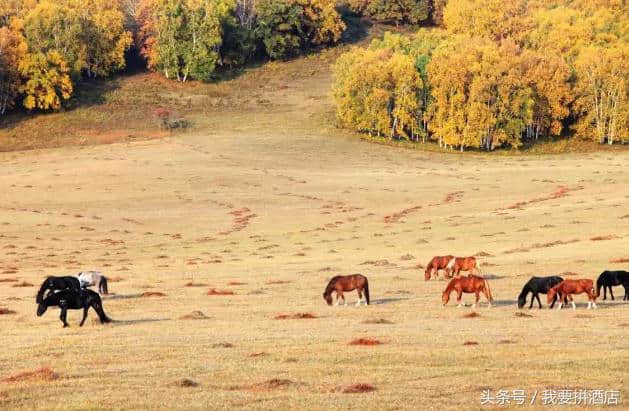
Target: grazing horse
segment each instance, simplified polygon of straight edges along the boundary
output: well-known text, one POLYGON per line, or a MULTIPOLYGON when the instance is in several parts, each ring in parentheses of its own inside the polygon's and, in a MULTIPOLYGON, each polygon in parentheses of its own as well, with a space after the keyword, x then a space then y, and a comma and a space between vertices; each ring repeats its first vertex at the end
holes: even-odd
POLYGON ((606 270, 600 274, 597 280, 597 296, 600 296, 600 290, 603 286, 604 295, 603 300, 606 300, 607 289, 609 289, 612 301, 614 298, 612 291, 612 286, 624 285, 625 294, 622 300, 629 300, 629 272, 625 271, 608 271, 606 270))
MULTIPOLYGON (((518 308, 522 308, 526 303, 526 299, 529 292, 532 293, 532 296, 529 309, 531 309, 536 298, 540 309, 542 308, 541 302, 538 294, 548 294, 549 289, 563 281, 563 278, 558 276, 540 277, 536 277, 534 276, 525 284, 518 298, 518 308)), ((555 298, 549 308, 553 308, 556 300, 555 298)))
POLYGON ((480 271, 477 267, 476 258, 472 256, 468 257, 456 257, 451 260, 448 264, 446 268, 446 272, 449 277, 460 275, 460 271, 468 271, 472 274, 476 273, 480 273, 480 271))
POLYGON ((426 268, 425 273, 425 280, 427 281, 431 279, 431 276, 434 271, 435 278, 438 278, 438 270, 445 270, 449 262, 454 258, 451 254, 446 256, 436 256, 431 259, 426 268))
POLYGON ((572 303, 573 309, 577 309, 571 294, 577 294, 586 293, 588 297, 588 309, 593 308, 591 307, 597 308, 595 301, 596 299, 596 294, 592 280, 588 279, 575 279, 573 280, 565 280, 549 289, 547 296, 547 303, 549 304, 557 295, 559 298, 559 304, 557 309, 561 309, 566 298, 572 303))
POLYGON ((442 295, 442 300, 444 307, 449 301, 450 295, 452 291, 457 291, 457 297, 458 307, 461 307, 461 299, 463 293, 475 293, 475 302, 471 307, 476 307, 480 299, 479 294, 483 293, 488 302, 488 307, 491 307, 491 303, 493 300, 488 282, 482 277, 470 274, 466 277, 461 277, 453 278, 448 284, 442 295))
POLYGON ((82 271, 77 275, 80 282, 82 288, 98 285, 99 295, 108 294, 108 288, 107 279, 101 272, 97 271, 82 271))
POLYGON ((361 305, 363 290, 365 295, 366 303, 368 306, 370 303, 369 286, 367 277, 360 274, 352 274, 354 275, 340 276, 334 276, 329 282, 323 294, 323 297, 328 305, 332 305, 333 298, 332 297, 332 292, 336 292, 336 301, 335 305, 339 305, 339 301, 341 298, 346 306, 345 296, 344 298, 343 292, 357 290, 359 299, 356 304, 357 306, 361 305))
POLYGON ((38 304, 44 300, 46 291, 50 291, 51 293, 57 290, 63 290, 70 289, 76 292, 76 293, 80 293, 81 287, 79 280, 75 277, 70 276, 58 277, 50 276, 45 279, 40 288, 35 299, 38 304))
POLYGON ((42 316, 50 306, 57 306, 61 308, 60 318, 64 328, 68 326, 67 320, 67 309, 83 309, 83 317, 80 325, 82 327, 87 317, 88 310, 91 306, 98 315, 101 323, 107 323, 112 321, 105 313, 102 306, 102 302, 100 296, 94 291, 87 289, 79 293, 71 289, 67 289, 61 291, 55 292, 49 295, 39 303, 37 311, 37 316, 42 316))

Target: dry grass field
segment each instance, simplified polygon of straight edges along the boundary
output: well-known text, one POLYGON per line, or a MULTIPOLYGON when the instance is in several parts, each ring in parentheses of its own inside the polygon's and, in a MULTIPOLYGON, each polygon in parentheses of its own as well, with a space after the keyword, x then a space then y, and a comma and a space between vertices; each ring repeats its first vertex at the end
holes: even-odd
MULTIPOLYGON (((190 110, 180 107, 196 126, 181 134, 152 135, 149 128, 138 142, 126 132, 106 134, 105 119, 109 114, 120 128, 133 127, 152 110, 143 106, 121 118, 106 100, 98 113, 94 107, 75 110, 64 117, 94 128, 85 135, 105 137, 77 143, 109 143, 0 153, 0 409, 419 409, 481 409, 480 396, 484 389, 618 389, 623 409, 629 405, 629 303, 620 301, 622 288, 615 288, 616 301, 599 301, 597 310, 586 310, 584 296, 576 296, 577 310, 517 310, 515 298, 531 275, 562 275, 566 278, 596 278, 603 269, 629 268, 629 153, 625 150, 554 156, 497 156, 424 152, 364 143, 333 127, 326 53, 283 66, 282 76, 273 73, 279 65, 270 64, 227 82, 187 89, 185 98, 172 86, 164 86, 159 96, 173 104, 190 99, 190 110), (70 328, 63 329, 56 309, 36 318, 34 296, 44 276, 75 273, 87 269, 102 270, 109 278, 111 295, 103 298, 105 312, 116 321, 101 326, 92 310, 85 326, 79 329, 80 311, 69 312, 70 328), (433 255, 476 255, 491 285, 495 306, 477 308, 470 318, 472 295, 463 297, 468 307, 441 306, 444 279, 424 281, 422 268, 433 255), (356 293, 349 294, 347 307, 327 307, 321 294, 331 276, 359 272, 369 277, 372 305, 355 307, 356 293)), ((62 136, 59 115, 37 117, 20 125, 44 134, 47 126, 62 136)), ((149 75, 121 79, 140 92, 142 82, 156 88, 149 75)))

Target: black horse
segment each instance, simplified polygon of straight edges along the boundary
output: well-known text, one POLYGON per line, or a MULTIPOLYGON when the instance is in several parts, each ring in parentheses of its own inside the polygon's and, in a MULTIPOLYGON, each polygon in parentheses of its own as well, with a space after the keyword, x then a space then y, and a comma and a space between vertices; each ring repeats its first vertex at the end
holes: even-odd
POLYGON ((609 291, 611 296, 611 300, 614 300, 614 298, 612 290, 612 286, 624 285, 625 293, 623 300, 629 300, 629 272, 625 271, 606 271, 608 270, 602 272, 599 276, 597 280, 597 296, 600 296, 600 290, 603 286, 604 295, 603 300, 607 300, 606 299, 607 288, 609 291))
POLYGON ((44 300, 46 291, 54 292, 60 290, 72 290, 77 293, 81 293, 81 285, 79 279, 76 277, 70 276, 58 277, 50 276, 45 279, 40 288, 37 294, 36 298, 36 302, 39 304, 44 300))
MULTIPOLYGON (((536 298, 540 309, 542 308, 541 302, 538 295, 539 293, 543 294, 547 294, 549 289, 563 281, 563 278, 558 276, 540 277, 536 277, 534 276, 525 284, 518 298, 518 308, 522 308, 526 303, 526 298, 529 292, 532 293, 532 296, 529 308, 530 310, 532 307, 536 298)), ((556 297, 552 302, 550 308, 553 308, 556 300, 556 297)))
POLYGON ((83 326, 86 319, 89 308, 92 307, 98 315, 101 323, 107 323, 112 321, 104 312, 101 299, 97 292, 87 289, 81 291, 83 292, 77 292, 71 289, 58 291, 49 295, 39 303, 37 311, 37 316, 42 316, 50 306, 57 306, 61 308, 60 318, 63 323, 64 328, 68 326, 66 319, 68 309, 83 309, 83 317, 80 326, 83 326))

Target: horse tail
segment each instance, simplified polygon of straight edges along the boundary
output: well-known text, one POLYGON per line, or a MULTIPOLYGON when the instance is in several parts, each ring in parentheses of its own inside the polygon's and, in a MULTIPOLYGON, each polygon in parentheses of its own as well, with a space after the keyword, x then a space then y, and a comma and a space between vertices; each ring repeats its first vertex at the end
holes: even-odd
POLYGON ((370 301, 369 286, 368 279, 365 277, 364 291, 366 299, 367 305, 371 304, 370 303, 370 301))
POLYGON ((45 291, 48 289, 47 284, 48 286, 48 281, 50 277, 49 277, 45 279, 40 288, 37 294, 36 299, 36 303, 40 304, 43 302, 43 298, 45 291))
POLYGON ((104 294, 109 294, 108 291, 108 286, 107 279, 105 276, 101 276, 101 278, 99 284, 99 290, 104 294))
POLYGON ((485 279, 483 279, 485 286, 486 287, 490 302, 493 302, 493 296, 492 296, 488 281, 485 279))

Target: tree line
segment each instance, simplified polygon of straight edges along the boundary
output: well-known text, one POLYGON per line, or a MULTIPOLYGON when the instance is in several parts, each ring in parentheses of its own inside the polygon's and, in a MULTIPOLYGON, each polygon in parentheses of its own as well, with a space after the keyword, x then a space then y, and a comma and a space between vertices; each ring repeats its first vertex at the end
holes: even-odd
POLYGON ((433 21, 441 27, 423 28, 411 35, 386 34, 366 47, 357 47, 339 57, 334 66, 333 94, 337 107, 337 117, 343 126, 372 135, 421 141, 434 140, 443 146, 492 150, 498 147, 517 147, 544 137, 555 137, 569 132, 580 138, 592 139, 601 143, 624 143, 629 137, 629 19, 626 0, 458 0, 432 3, 433 21))

